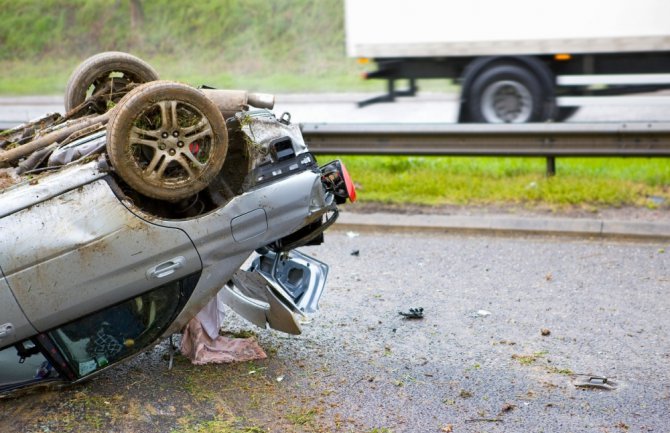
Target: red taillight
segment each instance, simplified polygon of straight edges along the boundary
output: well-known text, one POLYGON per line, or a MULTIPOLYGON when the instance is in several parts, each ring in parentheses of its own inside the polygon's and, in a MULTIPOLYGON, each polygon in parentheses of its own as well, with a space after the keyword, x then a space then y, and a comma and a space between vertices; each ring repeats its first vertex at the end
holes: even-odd
POLYGON ((356 192, 355 186, 344 164, 341 161, 341 166, 342 176, 344 180, 347 191, 348 197, 351 202, 355 202, 357 197, 356 192))
POLYGON ((322 173, 322 181, 326 191, 334 194, 336 204, 344 204, 348 198, 353 203, 357 198, 354 184, 344 164, 339 160, 334 160, 320 168, 322 173))

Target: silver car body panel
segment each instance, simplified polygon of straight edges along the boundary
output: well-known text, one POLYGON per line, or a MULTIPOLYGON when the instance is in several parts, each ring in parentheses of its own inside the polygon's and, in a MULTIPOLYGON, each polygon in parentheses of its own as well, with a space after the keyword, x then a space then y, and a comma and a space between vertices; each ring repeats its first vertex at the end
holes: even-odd
POLYGON ((0 219, 0 263, 10 288, 25 314, 38 331, 45 331, 117 302, 130 298, 159 285, 199 271, 201 267, 200 259, 188 236, 182 230, 152 224, 136 216, 124 207, 105 180, 100 179, 66 192, 0 219))
POLYGON ((262 209, 259 208, 238 216, 231 220, 231 229, 233 239, 237 242, 243 242, 249 240, 266 232, 268 229, 267 213, 262 209))
POLYGON ((2 305, 3 316, 0 319, 0 346, 10 345, 28 336, 33 335, 37 332, 28 321, 23 312, 19 306, 3 276, 1 268, 0 270, 0 305, 2 305))
POLYGON ((203 267, 201 278, 185 308, 165 334, 177 332, 214 296, 253 252, 257 249, 295 232, 306 225, 321 218, 324 213, 331 209, 322 187, 320 173, 306 171, 301 173, 269 183, 235 197, 225 206, 205 215, 186 220, 154 220, 155 223, 184 230, 191 238, 202 259, 203 267), (245 235, 233 235, 233 226, 236 233, 245 235))
POLYGON ((0 218, 1 218, 54 197, 66 191, 73 189, 97 179, 104 177, 107 173, 98 161, 94 161, 84 164, 77 164, 63 168, 57 172, 42 176, 36 175, 33 179, 27 178, 22 182, 0 191, 0 218))
POLYGON ((230 282, 224 286, 221 292, 223 302, 238 314, 250 322, 264 329, 268 326, 273 329, 283 332, 296 335, 301 334, 301 329, 295 313, 295 308, 289 303, 284 302, 278 292, 282 290, 276 284, 261 273, 238 270, 233 276, 230 282))
POLYGON ((300 325, 296 317, 315 312, 318 307, 318 302, 323 292, 329 268, 326 264, 300 252, 293 250, 285 253, 277 253, 269 251, 255 258, 248 271, 238 270, 221 291, 222 299, 231 309, 250 322, 262 328, 270 328, 291 334, 301 334, 300 325))
POLYGON ((280 292, 291 306, 301 313, 315 313, 318 309, 318 302, 324 290, 329 268, 327 264, 296 250, 292 250, 284 254, 270 252, 257 258, 253 263, 252 269, 262 274, 275 283, 281 290, 280 292))

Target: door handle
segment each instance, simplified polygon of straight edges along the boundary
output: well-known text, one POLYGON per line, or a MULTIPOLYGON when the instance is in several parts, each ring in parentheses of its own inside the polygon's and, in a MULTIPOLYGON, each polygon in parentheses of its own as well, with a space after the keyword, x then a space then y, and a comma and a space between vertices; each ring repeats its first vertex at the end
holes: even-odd
POLYGON ((179 256, 157 265, 147 270, 146 274, 147 278, 152 279, 158 279, 166 277, 173 274, 184 266, 186 260, 183 256, 179 256))

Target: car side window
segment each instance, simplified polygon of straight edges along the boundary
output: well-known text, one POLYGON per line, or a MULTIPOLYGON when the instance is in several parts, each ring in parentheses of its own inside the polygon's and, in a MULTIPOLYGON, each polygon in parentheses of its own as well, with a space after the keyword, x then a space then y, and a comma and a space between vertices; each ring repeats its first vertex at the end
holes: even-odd
POLYGON ((49 332, 51 338, 68 361, 78 378, 84 377, 121 359, 140 351, 157 339, 169 325, 184 304, 182 287, 187 279, 171 282, 144 294, 72 322, 49 332))
POLYGON ((57 379, 59 375, 33 342, 29 340, 25 340, 13 346, 10 346, 0 350, 0 390, 5 390, 46 379, 57 379))

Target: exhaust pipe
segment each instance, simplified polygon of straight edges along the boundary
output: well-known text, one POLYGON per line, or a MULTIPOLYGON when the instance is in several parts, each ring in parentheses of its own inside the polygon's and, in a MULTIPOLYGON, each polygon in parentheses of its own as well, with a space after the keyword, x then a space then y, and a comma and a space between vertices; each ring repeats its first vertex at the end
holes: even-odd
POLYGON ((251 106, 259 108, 273 109, 275 101, 275 96, 271 94, 261 93, 253 93, 242 90, 199 89, 207 98, 214 102, 225 118, 232 117, 235 113, 246 110, 251 106))

